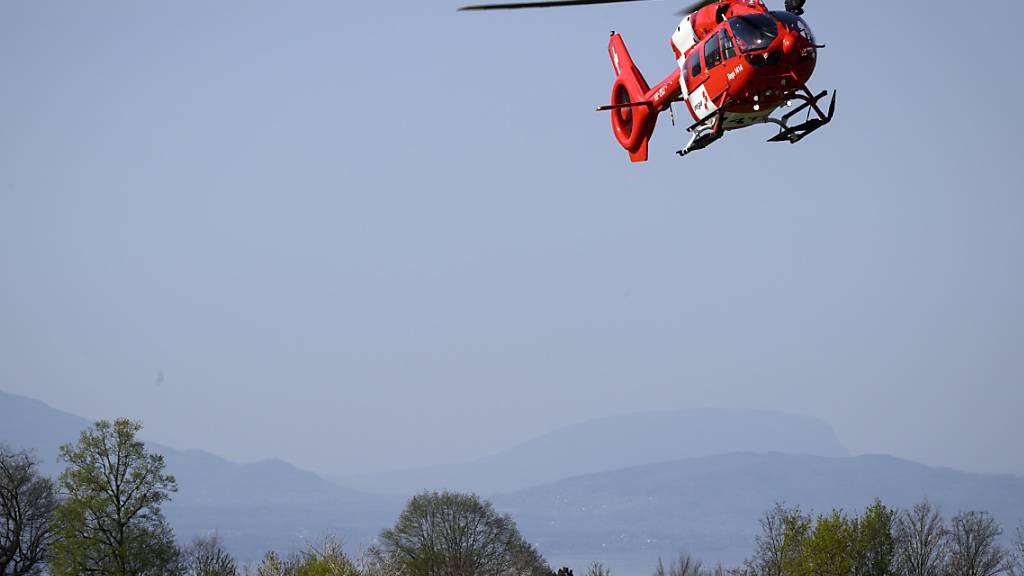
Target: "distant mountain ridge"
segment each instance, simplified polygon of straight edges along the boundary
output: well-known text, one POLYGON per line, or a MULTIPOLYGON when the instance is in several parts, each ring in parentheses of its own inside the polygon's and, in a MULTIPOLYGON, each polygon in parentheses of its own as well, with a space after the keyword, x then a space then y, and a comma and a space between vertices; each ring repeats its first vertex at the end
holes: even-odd
POLYGON ((878 498, 890 506, 907 508, 927 497, 948 515, 969 509, 990 511, 1003 526, 1006 538, 1024 518, 1024 478, 1011 475, 981 475, 934 468, 888 456, 826 457, 775 453, 738 453, 679 460, 566 479, 558 482, 494 497, 495 507, 513 515, 522 529, 553 563, 581 566, 596 558, 611 566, 615 575, 649 574, 659 557, 672 558, 685 550, 708 562, 720 561, 736 566, 751 553, 761 515, 779 501, 821 514, 838 507, 855 514, 878 498))
MULTIPOLYGON (((582 572, 593 559, 608 564, 616 576, 648 576, 660 556, 667 559, 685 550, 708 562, 740 563, 751 551, 760 516, 779 500, 821 513, 837 507, 856 512, 877 498, 889 505, 907 507, 927 496, 949 515, 968 508, 991 511, 1009 534, 1024 517, 1024 478, 1007 475, 980 475, 930 467, 886 456, 849 456, 828 427, 812 419, 797 418, 773 431, 774 413, 726 411, 699 411, 689 414, 680 428, 678 412, 635 415, 567 427, 487 460, 499 472, 516 473, 515 465, 528 468, 515 482, 539 478, 533 468, 564 478, 491 496, 496 508, 512 514, 525 537, 536 545, 554 566, 568 565, 582 572), (570 474, 565 471, 600 465, 602 453, 608 455, 607 467, 626 461, 659 458, 656 462, 585 474, 570 474), (750 450, 672 459, 674 453, 723 449, 752 437, 750 450), (833 455, 794 454, 766 449, 796 433, 813 437, 808 440, 785 442, 790 450, 841 452, 833 455), (749 431, 744 434, 719 434, 720 429, 742 425, 749 431), (670 449, 682 429, 686 436, 670 449)), ((268 550, 288 552, 328 533, 339 535, 352 552, 372 542, 382 528, 392 525, 405 502, 405 497, 368 494, 341 487, 313 473, 276 459, 241 465, 200 450, 179 451, 149 443, 166 458, 168 471, 177 477, 180 490, 164 510, 180 542, 216 530, 240 560, 257 560, 268 550)), ((0 392, 0 442, 37 450, 49 475, 57 472, 56 446, 73 441, 90 422, 33 400, 0 392)))
MULTIPOLYGON (((268 460, 252 463, 235 463, 201 450, 177 450, 148 441, 146 447, 164 456, 168 472, 176 477, 179 491, 163 509, 178 538, 185 542, 197 535, 217 531, 234 554, 244 559, 257 559, 269 550, 289 550, 299 547, 305 538, 317 538, 329 533, 336 534, 352 547, 365 546, 384 527, 393 522, 405 500, 401 498, 363 494, 337 485, 315 474, 279 460, 268 460)), ((16 448, 34 450, 46 475, 55 476, 63 469, 57 461, 58 446, 77 440, 81 431, 93 424, 88 420, 53 408, 36 400, 0 392, 0 440, 16 448)))
POLYGON ((368 475, 337 478, 342 485, 369 492, 411 494, 426 489, 450 489, 488 494, 511 491, 555 481, 567 477, 665 461, 740 451, 759 452, 780 452, 826 456, 846 456, 848 452, 830 426, 815 418, 771 411, 719 409, 686 410, 637 413, 603 418, 563 427, 495 455, 468 462, 368 475))

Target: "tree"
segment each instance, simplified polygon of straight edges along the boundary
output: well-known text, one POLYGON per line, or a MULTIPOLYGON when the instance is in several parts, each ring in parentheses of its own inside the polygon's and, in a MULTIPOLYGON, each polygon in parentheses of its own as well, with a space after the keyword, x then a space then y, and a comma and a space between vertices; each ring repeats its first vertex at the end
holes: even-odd
POLYGON ((1009 571, 1012 576, 1024 576, 1024 521, 1017 528, 1011 551, 1010 567, 1009 571))
POLYGON ((290 564, 292 565, 295 576, 359 576, 359 573, 351 559, 346 555, 339 541, 333 537, 327 536, 322 542, 311 544, 306 551, 291 560, 290 564))
POLYGON ((181 553, 183 568, 185 576, 237 576, 238 572, 236 561, 224 548, 218 535, 214 534, 208 537, 196 537, 181 553))
POLYGON ((1004 571, 1007 566, 1007 552, 997 544, 1002 531, 992 516, 985 512, 968 511, 959 514, 952 519, 949 534, 949 571, 957 576, 994 576, 1004 571))
POLYGON ((854 543, 856 539, 857 529, 856 523, 840 510, 835 510, 828 516, 819 516, 813 530, 804 542, 799 567, 789 573, 804 576, 851 576, 854 568, 854 543))
POLYGON ((854 575, 859 576, 890 576, 894 573, 895 559, 895 546, 894 533, 896 518, 896 512, 877 501, 866 509, 862 517, 858 520, 856 541, 854 545, 854 575))
POLYGON ((53 540, 53 533, 50 527, 50 518, 56 508, 58 501, 53 482, 39 474, 37 460, 27 451, 16 451, 0 443, 0 576, 34 576, 40 573, 53 540))
POLYGON ((939 511, 926 499, 925 500, 900 514, 895 524, 895 551, 896 573, 901 576, 942 576, 947 554, 945 541, 946 531, 939 511))
POLYGON ((700 576, 704 573, 702 569, 702 562, 694 558, 690 555, 684 553, 676 560, 670 564, 667 570, 664 566, 662 560, 659 558, 657 567, 655 572, 655 576, 700 576))
POLYGON ((445 492, 430 492, 419 494, 410 500, 394 527, 383 531, 380 536, 384 554, 390 556, 409 576, 538 576, 550 574, 550 569, 534 548, 523 539, 510 516, 496 513, 491 504, 474 495, 445 492))
POLYGON ((611 571, 600 562, 594 561, 588 569, 587 576, 611 576, 611 571))
POLYGON ((799 573, 804 545, 811 531, 812 519, 801 511, 799 507, 787 508, 782 504, 777 504, 760 519, 761 534, 756 537, 754 557, 746 562, 748 572, 760 576, 792 576, 799 573))
POLYGON ((363 576, 404 576, 402 569, 394 556, 386 553, 376 545, 372 545, 362 553, 357 562, 358 569, 363 576))
POLYGON ((276 553, 271 551, 265 555, 261 563, 257 566, 256 571, 257 576, 283 576, 287 574, 285 563, 280 558, 276 553))
POLYGON ((50 569, 53 576, 90 575, 115 576, 164 576, 180 572, 179 555, 172 533, 163 516, 160 507, 176 489, 175 478, 164 473, 164 457, 146 451, 143 443, 135 438, 142 425, 129 420, 121 419, 114 422, 100 421, 82 433, 77 443, 60 447, 60 457, 68 466, 59 479, 65 498, 55 514, 55 529, 59 537, 54 545, 50 569))

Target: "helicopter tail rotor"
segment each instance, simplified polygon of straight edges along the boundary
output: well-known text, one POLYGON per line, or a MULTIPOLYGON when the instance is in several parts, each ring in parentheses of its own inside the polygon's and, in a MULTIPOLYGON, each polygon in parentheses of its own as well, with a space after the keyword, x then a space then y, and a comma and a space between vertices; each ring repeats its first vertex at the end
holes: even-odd
POLYGON ((613 32, 608 49, 616 75, 613 86, 611 105, 598 109, 610 111, 613 130, 617 140, 629 154, 631 161, 642 162, 648 160, 648 144, 654 130, 659 111, 655 109, 653 102, 646 97, 650 88, 643 76, 634 63, 620 35, 613 32))

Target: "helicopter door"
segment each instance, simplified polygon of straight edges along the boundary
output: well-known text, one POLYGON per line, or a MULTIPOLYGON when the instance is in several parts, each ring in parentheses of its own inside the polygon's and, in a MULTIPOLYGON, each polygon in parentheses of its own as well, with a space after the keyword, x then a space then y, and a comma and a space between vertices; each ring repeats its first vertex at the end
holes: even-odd
POLYGON ((721 37, 722 31, 709 37, 702 46, 696 47, 688 60, 688 64, 692 61, 698 61, 703 54, 704 65, 698 74, 698 69, 695 65, 688 71, 691 75, 691 83, 700 84, 690 91, 689 98, 690 106, 698 120, 706 118, 718 109, 716 103, 728 86, 726 77, 720 66, 722 64, 721 37))
POLYGON ((732 46, 724 30, 721 30, 706 42, 704 49, 706 68, 706 78, 704 85, 710 98, 716 102, 720 101, 721 94, 728 88, 728 81, 725 69, 722 65, 724 60, 722 46, 732 46))
POLYGON ((702 62, 702 57, 704 53, 704 46, 699 44, 692 49, 685 62, 685 78, 687 86, 687 99, 689 107, 696 120, 702 120, 710 116, 717 108, 713 100, 709 95, 705 83, 708 76, 702 62))

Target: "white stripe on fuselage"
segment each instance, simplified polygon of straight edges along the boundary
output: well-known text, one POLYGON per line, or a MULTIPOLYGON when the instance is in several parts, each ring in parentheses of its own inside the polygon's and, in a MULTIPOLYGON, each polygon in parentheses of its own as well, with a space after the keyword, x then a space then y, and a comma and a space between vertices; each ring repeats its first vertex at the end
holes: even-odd
POLYGON ((697 43, 697 38, 693 30, 691 23, 691 15, 687 15, 682 21, 673 34, 671 39, 673 44, 681 56, 678 61, 681 71, 681 79, 680 83, 683 97, 688 97, 687 87, 685 81, 686 76, 685 63, 687 51, 697 43))

